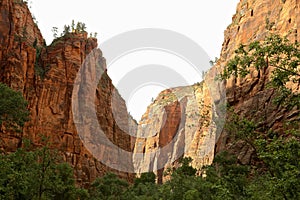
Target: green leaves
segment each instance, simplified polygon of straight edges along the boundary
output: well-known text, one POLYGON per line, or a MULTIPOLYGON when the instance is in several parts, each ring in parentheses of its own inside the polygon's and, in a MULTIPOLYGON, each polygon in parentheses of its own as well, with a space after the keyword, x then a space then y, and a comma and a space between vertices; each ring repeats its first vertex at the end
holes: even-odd
POLYGON ((179 163, 182 165, 174 171, 173 174, 174 176, 174 172, 175 173, 182 176, 195 176, 195 175, 197 171, 196 169, 191 166, 192 158, 188 157, 184 157, 179 160, 179 163))
POLYGON ((29 112, 27 108, 27 102, 23 97, 21 93, 13 90, 7 86, 1 83, 0 84, 0 125, 5 122, 6 127, 15 129, 15 130, 24 126, 24 123, 29 120, 29 112))
POLYGON ((298 43, 290 43, 286 38, 282 38, 277 35, 271 35, 262 42, 255 41, 246 46, 247 45, 241 45, 235 52, 234 58, 228 61, 227 65, 219 76, 219 78, 223 79, 227 79, 231 77, 241 77, 243 78, 249 74, 251 70, 255 70, 259 71, 265 69, 269 67, 273 67, 274 69, 272 73, 270 82, 272 87, 276 89, 280 93, 285 92, 285 95, 287 90, 290 90, 289 94, 284 98, 292 97, 296 99, 293 106, 297 106, 300 107, 300 97, 299 91, 293 91, 289 84, 289 83, 293 83, 300 84, 300 70, 299 66, 300 62, 300 51, 298 43))
POLYGON ((265 177, 265 184, 267 184, 269 189, 269 194, 276 195, 274 196, 289 199, 299 199, 300 193, 298 189, 300 186, 300 155, 299 151, 300 145, 299 137, 294 136, 285 138, 287 137, 279 136, 275 135, 271 140, 270 138, 257 140, 256 143, 259 158, 266 164, 269 174, 262 175, 265 177))
POLYGON ((252 157, 255 158, 255 162, 244 166, 239 164, 227 152, 216 156, 214 160, 214 167, 209 168, 208 177, 217 177, 214 182, 221 181, 228 190, 230 195, 235 194, 248 197, 245 199, 299 199, 300 193, 297 188, 300 188, 300 150, 300 139, 299 124, 295 124, 291 122, 286 124, 285 129, 278 132, 271 130, 259 129, 259 121, 256 119, 248 120, 234 113, 230 113, 230 117, 226 125, 226 129, 232 137, 234 141, 242 141, 245 143, 250 144, 254 151, 252 157), (247 166, 249 170, 247 172, 247 166))
POLYGON ((97 178, 92 184, 89 190, 90 194, 90 199, 116 199, 120 199, 120 198, 128 187, 128 183, 125 181, 119 178, 114 174, 113 173, 109 173, 100 178, 97 178))
POLYGON ((147 173, 142 173, 140 177, 141 178, 136 178, 134 182, 135 185, 142 184, 151 183, 155 184, 156 176, 153 172, 145 172, 147 173))
MULTIPOLYGON (((299 127, 293 128, 288 124, 288 128, 280 133, 268 130, 268 127, 261 127, 260 119, 254 119, 250 117, 247 119, 238 114, 226 112, 229 114, 228 121, 226 128, 231 137, 231 144, 239 141, 241 145, 248 145, 254 155, 251 155, 251 162, 248 164, 242 164, 238 157, 227 152, 222 152, 215 157, 214 162, 211 166, 203 167, 199 173, 205 174, 205 176, 196 176, 197 170, 191 166, 191 158, 183 158, 180 162, 180 168, 166 170, 168 179, 163 185, 155 185, 155 175, 152 173, 143 173, 140 178, 136 179, 133 185, 126 185, 114 175, 109 174, 95 181, 92 185, 90 192, 92 199, 136 199, 159 200, 163 199, 172 200, 182 199, 193 200, 204 199, 208 200, 243 199, 299 199, 300 161, 300 150, 299 127)), ((300 57, 297 44, 291 44, 285 39, 275 35, 267 38, 264 42, 260 42, 256 41, 248 45, 241 45, 236 51, 235 57, 229 61, 221 76, 222 78, 226 79, 232 76, 237 77, 244 77, 248 75, 251 70, 263 71, 272 65, 273 70, 270 82, 271 86, 276 89, 278 94, 275 100, 281 106, 290 104, 292 108, 300 103, 298 96, 293 90, 287 86, 290 82, 299 83, 299 69, 300 57)))
POLYGON ((57 153, 44 146, 43 148, 37 149, 33 151, 28 151, 28 149, 19 148, 16 152, 6 155, 0 155, 0 199, 12 199, 10 200, 19 199, 26 200, 37 199, 37 200, 44 199, 42 200, 48 199, 63 200, 67 199, 72 200, 76 200, 80 197, 87 196, 87 193, 83 190, 75 187, 75 181, 73 175, 73 169, 66 163, 61 162, 57 153))

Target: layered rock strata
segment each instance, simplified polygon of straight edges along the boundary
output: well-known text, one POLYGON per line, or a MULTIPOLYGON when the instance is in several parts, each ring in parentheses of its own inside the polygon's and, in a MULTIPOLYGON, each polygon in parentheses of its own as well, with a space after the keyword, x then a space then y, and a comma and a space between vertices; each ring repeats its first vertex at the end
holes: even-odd
MULTIPOLYGON (((45 46, 43 38, 37 26, 34 21, 28 8, 23 1, 3 0, 0 4, 1 15, 0 16, 0 58, 1 62, 0 73, 0 81, 14 89, 21 92, 29 103, 28 107, 30 111, 30 121, 26 123, 21 133, 5 131, 0 134, 1 140, 1 149, 7 152, 13 151, 17 148, 22 146, 22 141, 24 137, 30 139, 35 146, 42 146, 44 138, 47 138, 48 144, 53 148, 60 150, 64 160, 70 163, 74 168, 78 184, 85 186, 91 183, 97 176, 101 176, 111 170, 127 180, 132 180, 132 175, 128 173, 123 173, 108 167, 95 158, 82 142, 80 138, 74 123, 72 109, 72 94, 74 86, 74 82, 80 68, 91 51, 97 47, 97 40, 94 38, 88 38, 86 33, 70 33, 58 39, 54 40, 50 46, 45 46)), ((119 147, 127 151, 132 151, 131 137, 127 134, 128 130, 124 130, 128 124, 128 119, 131 119, 127 111, 125 102, 115 90, 111 80, 106 73, 105 61, 100 50, 98 50, 98 58, 100 67, 105 71, 96 89, 94 102, 98 121, 106 136, 108 138, 119 147), (120 114, 117 123, 113 114, 113 108, 111 105, 114 97, 120 114), (123 123, 122 130, 119 126, 118 123, 123 123)), ((85 78, 90 81, 90 76, 85 78)))

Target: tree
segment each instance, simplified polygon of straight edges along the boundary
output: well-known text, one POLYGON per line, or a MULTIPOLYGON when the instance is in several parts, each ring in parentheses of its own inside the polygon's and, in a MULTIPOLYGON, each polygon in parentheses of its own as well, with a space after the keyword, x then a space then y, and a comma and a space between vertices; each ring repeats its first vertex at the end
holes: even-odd
POLYGON ((75 188, 75 181, 72 168, 66 163, 61 161, 57 153, 46 146, 38 149, 30 150, 28 147, 24 148, 19 148, 16 152, 5 155, 0 155, 0 199, 20 199, 24 200, 35 199, 39 200, 42 199, 62 199, 76 200, 80 197, 87 196, 87 192, 82 189, 75 188))
POLYGON ((87 27, 86 28, 86 24, 85 23, 81 23, 81 32, 85 32, 87 27))
POLYGON ((218 61, 219 60, 216 56, 214 60, 210 60, 209 62, 211 66, 215 65, 218 61))
POLYGON ((192 158, 188 157, 183 157, 185 158, 181 158, 179 162, 181 165, 180 167, 175 170, 175 173, 185 176, 195 176, 195 175, 197 171, 196 169, 191 166, 192 158))
POLYGON ((155 174, 151 172, 147 173, 142 173, 145 175, 141 175, 141 178, 136 179, 134 184, 125 191, 122 196, 122 199, 145 199, 149 200, 156 199, 160 199, 160 190, 159 192, 160 185, 157 185, 155 182, 155 174))
POLYGON ((151 183, 155 184, 156 176, 153 172, 145 172, 147 173, 142 173, 140 177, 135 179, 134 183, 135 185, 142 184, 151 183))
POLYGON ((27 108, 27 102, 23 97, 21 93, 13 90, 4 84, 0 83, 0 126, 4 123, 7 128, 10 128, 17 129, 24 126, 24 123, 29 120, 29 112, 27 108))
POLYGON ((75 32, 75 23, 73 19, 72 21, 71 28, 72 32, 75 32))
POLYGON ((262 138, 255 141, 257 148, 257 152, 258 156, 264 163, 267 169, 267 173, 260 177, 261 182, 265 182, 265 185, 268 185, 269 193, 272 193, 273 198, 292 199, 300 199, 300 192, 298 188, 300 187, 300 151, 299 153, 300 145, 300 129, 294 130, 286 131, 286 135, 277 133, 272 131, 272 130, 268 132, 268 136, 266 138, 262 138), (263 176, 266 179, 262 179, 263 176))
POLYGON ((64 25, 64 28, 63 35, 66 35, 70 33, 70 26, 68 25, 64 25))
POLYGON ((80 33, 82 29, 82 23, 81 22, 77 22, 76 28, 75 32, 80 33))
MULTIPOLYGON (((260 129, 256 125, 261 123, 255 119, 246 119, 236 115, 231 115, 234 117, 229 121, 231 129, 231 133, 236 137, 236 140, 241 140, 251 145, 255 151, 255 157, 259 160, 260 166, 252 166, 251 178, 247 187, 247 192, 250 197, 254 199, 300 199, 300 193, 298 189, 300 186, 300 156, 299 152, 300 144, 300 135, 299 118, 294 121, 281 122, 288 125, 280 132, 269 129, 260 129)), ((221 75, 221 79, 227 79, 231 77, 244 77, 249 74, 251 70, 257 70, 259 74, 271 66, 273 68, 269 84, 277 94, 274 103, 288 110, 294 108, 296 112, 293 114, 299 114, 300 104, 300 93, 292 85, 300 85, 300 53, 299 44, 289 42, 286 38, 282 38, 277 35, 271 35, 262 42, 255 41, 247 45, 241 45, 235 52, 235 57, 228 62, 221 75)))
POLYGON ((74 30, 78 33, 81 33, 86 31, 86 27, 87 28, 85 23, 79 22, 78 22, 76 26, 76 30, 74 30))
POLYGON ((162 193, 163 199, 184 199, 184 196, 187 191, 192 190, 196 187, 195 182, 196 184, 196 179, 195 175, 197 170, 191 166, 192 159, 189 157, 184 157, 179 160, 180 167, 176 169, 168 169, 165 175, 169 175, 171 179, 164 184, 163 183, 162 189, 162 193), (168 192, 168 191, 172 191, 173 192, 168 192))
POLYGON ((115 174, 111 173, 107 173, 107 174, 100 178, 97 178, 92 184, 89 190, 90 195, 90 199, 116 199, 120 199, 120 198, 124 193, 127 189, 129 185, 126 181, 123 180, 118 178, 115 174))
POLYGON ((57 27, 53 27, 52 29, 53 37, 56 39, 58 36, 58 28, 57 27))
POLYGON ((268 37, 262 42, 257 41, 253 42, 248 45, 241 45, 235 52, 236 54, 234 58, 229 61, 220 76, 223 79, 227 79, 232 76, 237 77, 244 77, 250 73, 250 70, 256 70, 259 72, 269 67, 273 67, 271 79, 271 86, 276 89, 278 93, 276 103, 290 107, 290 108, 296 106, 300 109, 300 95, 299 91, 295 92, 290 86, 291 83, 300 84, 300 51, 298 43, 292 43, 287 39, 276 35, 272 35, 268 37))

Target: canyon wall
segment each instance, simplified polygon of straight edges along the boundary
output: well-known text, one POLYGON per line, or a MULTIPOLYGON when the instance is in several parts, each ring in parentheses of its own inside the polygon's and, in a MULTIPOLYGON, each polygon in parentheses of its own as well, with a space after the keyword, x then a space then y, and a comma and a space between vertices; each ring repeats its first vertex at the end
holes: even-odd
MULTIPOLYGON (((2 0, 0 4, 1 15, 0 16, 0 58, 1 62, 0 71, 0 81, 6 84, 15 90, 21 92, 29 104, 28 107, 30 111, 30 121, 26 123, 21 133, 11 132, 4 129, 0 135, 1 141, 1 149, 7 152, 11 152, 22 146, 23 138, 30 139, 35 146, 39 146, 43 145, 43 138, 47 138, 48 144, 52 148, 60 150, 65 161, 69 162, 74 168, 78 184, 85 186, 91 183, 97 176, 101 176, 108 171, 112 171, 125 179, 131 181, 133 176, 128 173, 123 173, 108 167, 94 158, 90 151, 86 149, 79 136, 73 120, 72 107, 72 93, 76 76, 86 57, 93 49, 97 47, 97 40, 94 38, 88 38, 86 33, 70 33, 60 38, 54 40, 50 46, 45 46, 44 40, 27 7, 22 1, 2 0)), ((114 98, 120 114, 118 119, 119 123, 123 123, 122 129, 119 127, 114 118, 111 103, 115 89, 110 79, 106 73, 106 66, 105 61, 100 50, 97 50, 98 64, 104 72, 100 81, 97 87, 97 94, 94 102, 99 123, 105 134, 114 144, 127 151, 132 151, 131 137, 127 134, 128 130, 124 130, 130 118, 127 111, 125 102, 116 91, 114 98)))
MULTIPOLYGON (((248 44, 254 41, 260 41, 270 34, 277 34, 283 37, 287 37, 292 42, 296 42, 300 41, 299 29, 300 21, 299 13, 300 11, 300 2, 297 0, 284 1, 286 0, 241 0, 238 5, 236 13, 233 17, 232 22, 225 31, 224 41, 220 57, 217 63, 214 67, 221 71, 229 60, 234 56, 234 51, 238 48, 240 44, 248 44)), ((287 110, 280 106, 276 106, 273 102, 275 95, 274 89, 268 87, 267 84, 273 68, 271 66, 257 72, 254 70, 244 78, 231 78, 226 83, 226 90, 227 102, 234 110, 238 115, 250 119, 256 119, 259 128, 265 130, 273 129, 279 131, 283 129, 283 121, 290 120, 299 120, 299 110, 287 110)), ((224 150, 228 150, 237 155, 240 162, 246 164, 252 162, 253 150, 251 147, 240 141, 235 140, 228 131, 224 130, 217 142, 216 148, 217 152, 224 150)), ((294 84, 294 91, 300 91, 300 84, 294 84)), ((229 113, 228 118, 231 118, 229 113)))
MULTIPOLYGON (((203 85, 200 84, 189 87, 175 88, 161 92, 152 104, 148 107, 147 111, 143 116, 138 126, 136 143, 133 160, 134 160, 135 167, 139 172, 156 171, 163 168, 179 159, 190 147, 192 140, 196 138, 201 139, 198 130, 200 130, 198 118, 199 120, 200 110, 204 107, 201 103, 204 97, 197 94, 203 94, 203 85)), ((202 145, 197 146, 193 146, 194 152, 201 151, 202 145)), ((195 142, 197 143, 201 141, 200 140, 195 142)), ((193 160, 196 162, 199 160, 193 160)))
POLYGON ((151 105, 149 105, 147 110, 139 123, 137 133, 137 139, 135 145, 133 160, 135 169, 138 173, 150 171, 157 171, 159 184, 164 181, 163 171, 169 167, 177 166, 177 161, 183 156, 193 158, 192 166, 199 169, 204 165, 209 165, 213 160, 215 152, 215 142, 221 133, 226 113, 221 107, 225 105, 225 85, 220 81, 215 81, 217 70, 214 68, 206 73, 205 81, 200 82, 192 86, 188 86, 169 89, 161 92, 151 105))
MULTIPOLYGON (((23 1, 3 0, 0 3, 0 81, 6 84, 15 90, 20 91, 29 103, 28 107, 31 113, 30 121, 26 123, 21 133, 8 131, 3 127, 0 134, 1 141, 0 148, 6 152, 11 152, 22 146, 23 138, 29 138, 35 146, 43 145, 43 138, 47 136, 49 145, 53 148, 59 149, 64 159, 74 167, 78 184, 86 186, 98 176, 101 176, 108 171, 112 171, 127 180, 132 180, 133 174, 118 171, 110 168, 100 162, 92 154, 91 149, 98 146, 92 142, 93 137, 84 135, 93 133, 93 128, 78 132, 77 123, 90 123, 89 118, 74 119, 72 107, 74 94, 87 93, 74 83, 80 70, 84 63, 89 63, 94 67, 88 68, 84 76, 80 76, 80 81, 92 86, 97 77, 98 69, 102 74, 100 81, 95 88, 88 88, 89 92, 95 89, 93 96, 88 96, 83 102, 93 102, 97 120, 106 137, 115 145, 128 152, 133 152, 132 161, 128 162, 126 168, 137 172, 158 171, 159 182, 162 182, 162 171, 168 167, 176 165, 176 161, 183 156, 190 156, 193 160, 192 165, 197 168, 211 163, 215 154, 223 150, 229 150, 236 154, 241 163, 247 164, 252 161, 253 149, 240 141, 235 141, 231 134, 222 127, 231 114, 222 112, 227 102, 240 116, 259 119, 259 126, 265 129, 274 129, 279 130, 283 128, 282 120, 295 120, 300 112, 296 110, 288 111, 281 107, 276 106, 271 102, 275 95, 274 90, 266 86, 270 76, 271 68, 267 68, 258 72, 254 71, 244 78, 232 78, 224 83, 215 81, 216 75, 222 71, 226 64, 234 55, 234 51, 242 43, 246 44, 255 40, 262 40, 270 33, 276 33, 287 37, 292 41, 300 41, 299 28, 299 0, 286 1, 280 0, 241 0, 238 5, 236 14, 232 17, 232 23, 225 31, 225 37, 219 60, 205 76, 205 80, 192 86, 180 87, 166 90, 161 93, 148 108, 138 126, 128 114, 125 103, 116 90, 107 74, 105 61, 100 50, 94 50, 97 46, 97 40, 93 38, 88 38, 86 33, 70 33, 60 38, 54 40, 50 46, 46 46, 44 40, 27 7, 23 1), (82 142, 82 137, 89 137, 90 149, 82 142), (98 59, 92 61, 85 61, 91 53, 98 59), (137 138, 129 136, 137 134, 137 138)), ((99 154, 106 156, 109 147, 100 148, 99 154)), ((112 155, 109 165, 119 162, 112 155)), ((299 85, 294 89, 299 91, 299 85)))
MULTIPOLYGON (((299 110, 288 111, 281 107, 276 106, 272 101, 275 96, 274 89, 268 88, 267 85, 272 67, 258 71, 253 70, 246 78, 232 78, 226 81, 223 89, 221 82, 212 86, 206 79, 200 86, 193 86, 194 90, 193 96, 197 102, 205 102, 201 107, 200 104, 194 104, 192 110, 187 106, 191 100, 188 95, 183 97, 172 98, 177 91, 184 91, 191 87, 185 87, 167 90, 162 92, 154 102, 149 106, 147 111, 139 125, 138 132, 138 136, 148 132, 151 134, 149 138, 141 138, 136 141, 135 152, 142 153, 149 153, 149 156, 136 156, 133 163, 137 160, 142 160, 143 166, 138 166, 139 170, 148 169, 165 168, 169 166, 177 166, 173 162, 181 156, 188 156, 192 158, 194 167, 199 168, 204 165, 211 164, 215 154, 221 151, 226 150, 230 151, 236 155, 241 163, 245 164, 252 163, 253 149, 242 141, 237 141, 230 132, 223 128, 224 122, 220 124, 221 118, 225 121, 230 119, 231 113, 220 113, 223 105, 227 104, 232 107, 235 113, 249 119, 257 119, 259 127, 265 130, 271 129, 278 130, 282 129, 284 120, 296 120, 299 115, 299 110), (209 110, 205 118, 209 126, 204 126, 202 117, 205 110, 209 110), (160 150, 169 144, 172 146, 165 155, 160 150), (222 89, 226 90, 226 98, 223 94, 222 89), (168 163, 162 166, 159 162, 168 163), (222 97, 226 99, 221 102, 222 97)), ((227 63, 234 55, 234 51, 242 44, 248 44, 253 41, 261 41, 268 35, 273 33, 285 36, 291 41, 300 41, 299 28, 300 19, 299 15, 299 0, 286 1, 278 0, 242 0, 238 3, 236 14, 232 17, 232 22, 225 31, 224 41, 220 57, 217 62, 212 68, 206 77, 211 80, 215 78, 216 74, 221 73, 227 63)), ((300 86, 295 84, 295 91, 300 91, 300 86)), ((158 174, 162 177, 162 170, 158 174)))

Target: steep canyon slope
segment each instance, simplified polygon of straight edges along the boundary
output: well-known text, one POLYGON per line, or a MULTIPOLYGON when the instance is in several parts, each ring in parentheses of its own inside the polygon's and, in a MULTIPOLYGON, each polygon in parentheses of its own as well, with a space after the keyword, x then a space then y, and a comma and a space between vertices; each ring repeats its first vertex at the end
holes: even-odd
MULTIPOLYGON (((122 173, 111 169, 95 159, 85 147, 80 139, 73 121, 72 108, 72 93, 75 79, 79 69, 87 56, 93 49, 97 47, 97 40, 94 38, 88 38, 86 32, 78 33, 71 33, 55 40, 50 46, 46 46, 42 36, 26 4, 22 1, 2 0, 0 4, 1 15, 0 16, 0 58, 1 62, 0 71, 0 81, 6 84, 15 90, 20 91, 28 102, 28 106, 31 114, 30 121, 26 123, 21 133, 7 131, 3 127, 0 135, 1 141, 0 148, 6 152, 11 152, 22 146, 23 138, 30 139, 35 146, 43 145, 43 138, 47 138, 49 145, 53 148, 60 150, 65 160, 71 164, 74 168, 78 184, 82 185, 86 185, 92 182, 97 176, 101 176, 108 171, 113 171, 122 177, 128 180, 132 180, 132 175, 127 173, 122 173)), ((97 88, 97 97, 95 100, 95 105, 97 112, 97 117, 107 137, 115 144, 128 151, 132 151, 131 141, 131 137, 117 126, 113 114, 111 104, 112 94, 115 89, 110 79, 105 72, 97 88)), ((116 98, 120 115, 118 120, 127 125, 129 117, 124 100, 117 93, 116 98)), ((105 61, 100 50, 98 51, 99 63, 103 70, 106 68, 105 61)))
MULTIPOLYGON (((224 129, 221 132, 215 127, 223 129, 222 116, 226 120, 230 119, 231 115, 229 112, 226 114, 221 112, 222 107, 225 103, 232 107, 235 113, 249 119, 257 119, 260 128, 278 130, 282 129, 284 120, 293 120, 297 119, 299 112, 298 110, 287 111, 286 109, 274 105, 272 101, 275 96, 274 89, 267 87, 272 67, 258 71, 252 70, 249 75, 244 78, 230 78, 225 84, 223 89, 221 83, 214 85, 214 91, 209 83, 205 81, 200 84, 192 86, 194 90, 193 95, 197 102, 204 102, 201 107, 200 104, 195 104, 191 110, 186 102, 191 102, 190 96, 185 96, 186 100, 184 105, 179 108, 182 104, 183 98, 175 94, 178 90, 186 91, 189 87, 170 89, 162 92, 154 102, 149 106, 147 111, 143 117, 137 132, 138 136, 147 132, 151 132, 153 136, 147 139, 143 138, 137 140, 135 148, 135 152, 141 152, 148 153, 152 156, 141 157, 137 156, 133 160, 136 165, 135 160, 143 160, 143 166, 137 166, 141 169, 155 169, 169 166, 173 162, 181 156, 189 156, 193 159, 192 163, 194 167, 199 168, 203 165, 211 164, 215 154, 224 150, 228 150, 234 153, 242 164, 248 164, 252 161, 253 149, 248 145, 241 141, 237 141, 231 137, 232 134, 224 129), (168 144, 172 142, 176 140, 170 149, 165 153, 160 151, 168 144), (204 116, 209 126, 203 126, 203 114, 207 108, 211 108, 204 116), (163 167, 159 162, 169 163, 163 167), (226 90, 226 97, 223 95, 222 89, 226 90), (218 100, 225 98, 222 103, 218 100), (162 122, 163 116, 167 118, 162 122), (215 89, 218 95, 214 94, 215 89), (171 97, 175 95, 176 99, 171 97)), ((300 2, 296 0, 287 1, 277 0, 242 0, 238 3, 236 14, 232 17, 232 22, 225 31, 224 41, 219 59, 216 64, 212 68, 206 77, 214 80, 216 73, 221 73, 227 63, 234 55, 234 51, 242 44, 248 44, 253 41, 261 41, 269 34, 278 34, 282 36, 286 36, 290 41, 300 41, 299 29, 300 21, 299 13, 300 9, 300 2)), ((295 91, 299 91, 299 85, 295 85, 295 91)), ((158 173, 161 175, 162 170, 158 173)))
MULTIPOLYGON (((236 13, 232 19, 232 23, 225 31, 224 42, 219 61, 215 66, 220 72, 229 60, 234 56, 234 51, 238 48, 240 44, 248 44, 251 42, 264 40, 266 36, 273 34, 277 34, 282 37, 286 37, 292 42, 298 42, 300 38, 299 31, 300 19, 299 15, 300 9, 300 2, 297 0, 286 1, 280 0, 267 0, 263 1, 257 0, 241 0, 238 5, 236 13)), ((299 120, 299 110, 287 110, 286 108, 274 105, 273 100, 276 96, 275 90, 267 86, 273 68, 270 66, 259 71, 253 70, 244 78, 232 78, 226 82, 227 103, 233 108, 235 113, 249 119, 255 119, 259 127, 265 130, 282 130, 284 126, 284 121, 290 121, 299 120)), ((252 162, 252 157, 253 149, 249 146, 240 141, 238 142, 231 139, 230 132, 224 131, 217 143, 216 148, 217 152, 225 149, 234 152, 238 157, 241 163, 246 164, 252 162)), ((300 87, 298 83, 294 84, 294 90, 299 92, 300 87)))
MULTIPOLYGON (((268 33, 276 33, 287 37, 292 41, 300 41, 299 29, 300 19, 298 15, 300 10, 300 2, 296 0, 285 1, 281 0, 241 0, 238 5, 236 14, 232 17, 232 23, 225 31, 225 36, 220 58, 207 74, 205 81, 191 86, 169 89, 161 93, 148 108, 138 126, 133 122, 127 111, 125 102, 116 91, 110 79, 106 73, 105 61, 100 50, 96 51, 98 65, 104 73, 100 82, 95 90, 96 96, 94 100, 97 118, 107 138, 122 149, 134 153, 129 168, 139 172, 158 170, 160 182, 163 170, 183 156, 193 157, 193 166, 199 168, 212 162, 215 154, 225 149, 234 152, 238 157, 241 163, 248 163, 252 161, 252 148, 241 142, 233 142, 229 132, 223 130, 224 121, 231 116, 223 110, 226 103, 233 107, 234 111, 242 116, 261 119, 259 126, 266 128, 281 129, 283 125, 282 121, 286 119, 295 119, 298 115, 298 111, 288 112, 284 109, 273 104, 274 90, 266 86, 270 75, 271 67, 257 72, 253 71, 244 79, 231 79, 225 82, 215 82, 216 75, 220 73, 230 58, 234 56, 235 49, 242 43, 246 44, 254 40, 263 40, 268 33), (112 106, 112 100, 116 101, 118 106, 112 106), (138 138, 130 137, 135 134, 136 129, 138 138)), ((71 33, 55 40, 50 46, 46 46, 42 36, 27 7, 22 1, 2 0, 0 4, 0 81, 14 89, 21 92, 28 102, 31 116, 21 133, 12 132, 2 127, 0 149, 10 153, 22 145, 23 138, 28 138, 37 146, 43 145, 43 138, 47 137, 52 148, 59 149, 63 156, 74 168, 78 183, 82 185, 87 185, 97 177, 111 170, 127 180, 132 180, 133 174, 119 172, 108 167, 97 160, 83 144, 74 122, 72 107, 72 94, 77 73, 87 57, 97 46, 97 39, 88 37, 86 32, 71 33)), ((91 68, 81 80, 92 86, 92 78, 96 73, 96 69, 91 68)), ((117 160, 110 160, 112 164, 117 160)), ((295 90, 300 90, 298 85, 295 90)))

